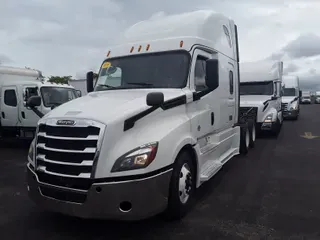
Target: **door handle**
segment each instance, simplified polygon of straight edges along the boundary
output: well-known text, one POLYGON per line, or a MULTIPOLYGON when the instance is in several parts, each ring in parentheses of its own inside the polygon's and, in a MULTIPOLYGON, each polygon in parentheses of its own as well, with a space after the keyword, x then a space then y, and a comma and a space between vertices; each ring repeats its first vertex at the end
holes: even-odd
POLYGON ((25 113, 23 111, 21 112, 22 118, 26 119, 25 118, 25 113))
POLYGON ((215 113, 211 112, 211 125, 214 125, 214 114, 215 113))
POLYGON ((2 118, 5 118, 5 113, 3 112, 1 112, 2 118))

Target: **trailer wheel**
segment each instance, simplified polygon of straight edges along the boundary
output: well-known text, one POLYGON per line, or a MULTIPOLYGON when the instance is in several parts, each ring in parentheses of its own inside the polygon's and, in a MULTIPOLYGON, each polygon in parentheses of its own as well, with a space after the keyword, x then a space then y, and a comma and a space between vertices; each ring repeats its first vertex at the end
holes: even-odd
POLYGON ((188 212, 191 207, 193 200, 196 184, 196 178, 195 167, 193 164, 192 159, 189 153, 183 150, 178 156, 176 160, 174 165, 169 188, 169 192, 168 205, 167 209, 165 213, 167 220, 178 220, 184 217, 188 212))
POLYGON ((244 155, 246 155, 248 152, 249 147, 250 143, 250 134, 249 129, 247 125, 240 127, 240 153, 244 155))
POLYGON ((256 139, 256 126, 254 121, 253 120, 249 120, 248 122, 248 126, 250 135, 250 139, 249 146, 250 148, 254 148, 256 139))

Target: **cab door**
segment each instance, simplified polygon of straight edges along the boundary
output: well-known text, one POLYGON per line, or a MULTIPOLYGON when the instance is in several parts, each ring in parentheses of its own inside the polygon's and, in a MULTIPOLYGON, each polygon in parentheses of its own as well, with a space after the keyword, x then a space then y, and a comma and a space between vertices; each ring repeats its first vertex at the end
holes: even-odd
POLYGON ((26 107, 26 101, 29 97, 34 96, 39 96, 39 93, 37 85, 23 85, 23 86, 22 90, 20 94, 23 101, 20 101, 19 112, 19 116, 21 120, 21 123, 23 127, 36 127, 37 121, 38 123, 39 118, 32 110, 26 107))
POLYGON ((19 109, 18 102, 17 87, 15 86, 3 86, 1 90, 1 97, 2 95, 1 102, 1 125, 5 127, 14 127, 19 125, 19 114, 18 116, 19 109))

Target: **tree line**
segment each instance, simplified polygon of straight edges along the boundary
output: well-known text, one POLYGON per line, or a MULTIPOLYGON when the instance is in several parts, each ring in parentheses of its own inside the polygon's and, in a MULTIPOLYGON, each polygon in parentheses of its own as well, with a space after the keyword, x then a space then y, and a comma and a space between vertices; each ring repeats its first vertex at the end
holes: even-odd
MULTIPOLYGON (((50 76, 48 79, 49 82, 61 84, 68 84, 69 80, 72 80, 72 76, 50 76)), ((94 73, 94 78, 97 78, 98 76, 98 74, 96 73, 94 73)))

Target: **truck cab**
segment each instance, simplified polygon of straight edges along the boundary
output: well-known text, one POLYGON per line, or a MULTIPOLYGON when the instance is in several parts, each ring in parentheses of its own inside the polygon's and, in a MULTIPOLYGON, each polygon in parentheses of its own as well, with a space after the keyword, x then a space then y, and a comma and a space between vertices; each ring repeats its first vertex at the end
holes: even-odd
POLYGON ((257 132, 268 131, 276 135, 280 132, 283 120, 281 105, 281 88, 283 68, 283 62, 276 62, 262 61, 260 62, 245 62, 240 64, 240 110, 242 115, 250 115, 255 119, 256 123, 257 132))
MULTIPOLYGON (((254 138, 252 134, 252 122, 239 121, 239 59, 237 29, 234 21, 216 12, 203 10, 162 17, 160 19, 143 21, 132 26, 125 34, 126 41, 117 46, 111 47, 100 67, 97 82, 93 86, 93 72, 87 72, 87 95, 66 103, 51 111, 38 122, 37 134, 29 149, 27 177, 29 196, 36 204, 49 210, 83 218, 93 218, 127 220, 139 220, 164 212, 171 218, 180 219, 189 211, 196 188, 210 179, 231 159, 240 153, 246 154, 249 148, 254 146, 254 138)), ((34 97, 30 97, 28 105, 35 107, 41 103, 34 97)))
POLYGON ((63 84, 55 84, 41 81, 23 80, 20 79, 16 81, 8 81, 2 84, 0 91, 0 109, 1 113, 0 124, 1 122, 0 131, 1 136, 3 139, 10 138, 16 138, 30 140, 34 139, 37 123, 42 116, 46 114, 54 108, 64 103, 79 97, 79 93, 74 88, 69 85, 63 84), (37 107, 36 112, 27 106, 28 99, 33 96, 37 96, 42 99, 41 105, 37 107))
POLYGON ((302 92, 301 103, 304 104, 310 104, 312 103, 311 96, 311 92, 309 91, 304 91, 302 92))
POLYGON ((285 118, 289 118, 297 120, 299 116, 300 110, 300 98, 302 95, 302 93, 299 86, 299 78, 296 76, 283 76, 283 80, 282 93, 283 91, 282 99, 282 103, 283 117, 285 118))

